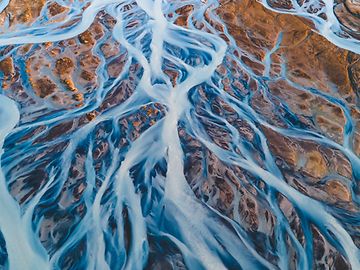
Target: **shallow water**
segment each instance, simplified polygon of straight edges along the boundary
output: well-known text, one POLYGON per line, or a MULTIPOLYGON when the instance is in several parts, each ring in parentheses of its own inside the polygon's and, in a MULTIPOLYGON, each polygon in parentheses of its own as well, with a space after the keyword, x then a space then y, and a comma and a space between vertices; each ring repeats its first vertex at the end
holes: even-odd
POLYGON ((2 0, 0 4, 0 68, 1 72, 0 119, 1 170, 0 177, 0 269, 297 269, 360 269, 360 214, 359 210, 360 146, 358 92, 360 88, 360 22, 355 15, 360 9, 358 1, 263 1, 259 3, 249 0, 216 1, 138 0, 28 1, 2 0))

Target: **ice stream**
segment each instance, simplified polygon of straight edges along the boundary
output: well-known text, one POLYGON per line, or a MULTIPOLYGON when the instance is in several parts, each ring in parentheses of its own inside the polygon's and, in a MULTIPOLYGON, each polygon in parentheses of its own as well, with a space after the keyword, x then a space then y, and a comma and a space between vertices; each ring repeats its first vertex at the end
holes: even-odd
MULTIPOLYGON (((356 128, 351 109, 340 97, 318 89, 299 85, 287 78, 284 70, 280 78, 270 78, 271 55, 281 46, 281 34, 276 45, 265 58, 265 75, 257 75, 236 56, 241 49, 215 11, 225 1, 209 0, 87 0, 81 1, 59 0, 53 1, 67 8, 66 14, 55 20, 42 15, 29 25, 6 27, 0 32, 1 60, 11 56, 23 88, 21 93, 13 95, 1 87, 0 104, 0 144, 1 148, 0 199, 0 268, 13 270, 80 269, 245 269, 314 269, 315 234, 323 235, 326 250, 339 253, 353 270, 360 269, 360 213, 357 208, 360 201, 360 160, 352 144, 356 128), (99 63, 95 69, 96 86, 84 94, 82 106, 60 106, 42 100, 34 94, 25 62, 35 54, 44 52, 46 43, 57 44, 76 37, 91 27, 96 21, 105 26, 91 51, 99 63), (290 184, 269 146, 267 135, 270 131, 291 139, 314 143, 341 153, 351 165, 351 179, 346 179, 355 209, 347 211, 317 199, 290 184), (299 91, 313 95, 339 107, 346 117, 342 143, 301 124, 288 107, 281 107, 286 113, 280 116, 283 125, 275 124, 252 107, 253 91, 242 91, 232 84, 232 94, 225 89, 220 65, 230 72, 233 62, 249 76, 240 79, 245 90, 257 85, 256 91, 275 104, 268 86, 271 82, 282 79, 299 91), (232 192, 231 215, 213 202, 225 195, 220 191, 206 194, 202 191, 209 173, 210 161, 229 171, 220 176, 232 192), (245 189, 253 194, 259 208, 267 209, 266 219, 258 217, 257 232, 243 224, 252 213, 241 216, 239 205, 245 189), (179 8, 193 4, 187 28, 176 23, 179 8), (278 198, 284 197, 299 220, 290 222, 278 198), (234 118, 242 121, 251 132, 253 138, 246 137, 233 122, 234 118), (120 58, 121 72, 111 76, 108 66, 120 58), (110 41, 116 52, 105 57, 103 49, 110 41), (226 113, 217 113, 213 106, 216 101, 228 108, 226 113), (208 132, 210 128, 224 130, 221 136, 208 132), (194 175, 194 161, 202 164, 194 175), (216 135, 227 143, 217 142, 216 135), (29 50, 19 53, 27 44, 29 50), (294 231, 293 226, 297 221, 298 231, 294 231)), ((277 8, 262 0, 263 6, 278 13, 295 14, 313 22, 315 31, 337 46, 356 54, 360 54, 360 41, 346 32, 334 14, 332 0, 324 0, 321 12, 311 14, 297 1, 288 9, 277 8)), ((38 70, 53 79, 51 69, 44 64, 38 70)), ((1 0, 0 11, 4 11, 11 1, 1 0)), ((69 55, 67 45, 62 45, 62 53, 69 55)), ((82 67, 76 63, 74 72, 82 67)))

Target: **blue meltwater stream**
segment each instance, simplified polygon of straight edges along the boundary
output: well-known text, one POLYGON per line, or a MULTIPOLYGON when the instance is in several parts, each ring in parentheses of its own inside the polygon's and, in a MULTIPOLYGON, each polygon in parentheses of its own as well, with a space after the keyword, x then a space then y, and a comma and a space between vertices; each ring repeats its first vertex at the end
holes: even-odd
MULTIPOLYGON (((0 143, 1 147, 0 196, 0 269, 22 270, 71 269, 245 269, 315 269, 321 263, 325 269, 360 269, 360 225, 359 198, 360 161, 352 142, 356 132, 356 124, 348 104, 340 96, 312 87, 302 86, 290 80, 284 71, 279 75, 289 86, 340 108, 344 115, 342 143, 315 129, 303 125, 289 107, 282 106, 287 113, 280 116, 284 124, 276 124, 253 107, 254 92, 260 93, 276 106, 282 101, 272 97, 268 86, 275 80, 270 75, 272 56, 282 45, 281 33, 275 46, 264 58, 264 75, 255 74, 240 58, 238 52, 242 50, 215 10, 226 1, 208 0, 58 0, 47 1, 39 16, 30 24, 11 25, 6 19, 0 31, 1 60, 11 57, 16 75, 10 90, 2 84, 0 91, 0 143), (336 176, 348 186, 352 206, 350 210, 324 201, 291 182, 269 145, 268 137, 271 132, 287 138, 290 146, 294 140, 315 144, 342 155, 351 167, 351 177, 336 176), (63 81, 53 74, 54 61, 61 53, 74 60, 73 74, 96 61, 94 87, 73 79, 83 97, 82 106, 73 106, 64 94, 57 103, 36 94, 35 88, 45 92, 52 87, 67 94, 63 81), (85 57, 80 49, 74 54, 76 45, 63 42, 76 38, 94 25, 102 25, 101 35, 85 57), (243 92, 234 84, 224 88, 224 76, 219 67, 224 67, 228 71, 239 68, 236 78, 242 83, 243 92), (192 4, 187 27, 175 23, 179 8, 192 4), (52 19, 44 11, 52 1, 66 8, 66 12, 52 19), (39 88, 33 81, 45 75, 54 82, 39 88), (59 48, 53 59, 45 53, 47 44, 59 48), (226 113, 217 113, 213 106, 215 102, 226 109, 226 113), (229 205, 218 207, 218 202, 232 197, 229 205), (249 220, 256 220, 256 228, 247 225, 249 220), (112 52, 105 56, 104 48, 111 46, 112 52), (31 66, 37 57, 42 58, 40 64, 31 66), (244 200, 250 208, 244 212, 244 200), (120 71, 111 75, 114 66, 120 71), (326 255, 318 257, 319 250, 326 255)), ((347 33, 335 14, 333 0, 321 1, 321 10, 309 14, 304 6, 320 4, 320 0, 312 0, 302 3, 292 0, 292 8, 277 8, 265 1, 260 2, 266 9, 281 14, 296 15, 312 23, 313 30, 329 42, 355 55, 360 53, 360 41, 347 33)), ((4 13, 12 1, 0 0, 0 11, 4 13)), ((298 168, 307 163, 299 157, 298 168)), ((330 176, 324 176, 319 183, 326 183, 330 176)), ((2 73, 1 82, 7 80, 2 73)))

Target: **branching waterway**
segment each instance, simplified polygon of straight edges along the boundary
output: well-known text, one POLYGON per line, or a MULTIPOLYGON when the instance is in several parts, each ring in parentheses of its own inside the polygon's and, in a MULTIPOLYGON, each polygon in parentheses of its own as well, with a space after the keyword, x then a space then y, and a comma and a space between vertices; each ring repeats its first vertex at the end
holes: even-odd
MULTIPOLYGON (((326 81, 331 90, 293 80, 288 73, 288 60, 279 56, 279 72, 274 76, 273 65, 274 57, 288 41, 282 31, 261 60, 246 54, 231 25, 224 22, 220 10, 228 1, 206 0, 85 0, 81 1, 57 0, 45 2, 31 22, 14 23, 14 17, 4 16, 0 33, 0 69, 9 62, 10 72, 1 72, 0 120, 1 169, 0 178, 0 269, 78 269, 343 269, 360 269, 360 225, 359 198, 360 160, 356 148, 358 94, 344 96, 334 82, 326 81), (300 117, 288 98, 277 93, 282 90, 301 95, 304 104, 309 96, 318 102, 313 109, 330 108, 341 116, 339 134, 314 122, 315 116, 300 117), (263 72, 256 72, 243 57, 263 66, 263 72), (53 6, 63 7, 58 14, 50 15, 53 6), (186 23, 179 23, 181 16, 186 16, 186 23)), ((347 29, 334 13, 334 1, 287 1, 286 7, 266 1, 260 2, 267 11, 304 20, 312 33, 331 45, 354 56, 360 53, 360 43, 356 31, 347 29), (316 11, 308 12, 310 6, 317 7, 316 11)), ((0 11, 5 14, 13 1, 1 0, 0 11)))

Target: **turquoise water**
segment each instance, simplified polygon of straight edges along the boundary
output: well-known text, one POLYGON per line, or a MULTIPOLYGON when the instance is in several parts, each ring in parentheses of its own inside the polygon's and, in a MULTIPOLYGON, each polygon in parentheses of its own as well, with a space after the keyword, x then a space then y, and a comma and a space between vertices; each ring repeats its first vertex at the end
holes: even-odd
MULTIPOLYGON (((219 1, 174 1, 148 0, 126 1, 113 0, 69 1, 56 1, 70 9, 59 21, 41 15, 33 24, 5 29, 0 35, 0 44, 3 50, 1 58, 12 57, 25 93, 11 96, 8 90, 2 89, 0 97, 0 138, 2 165, 0 177, 0 263, 3 269, 214 269, 314 269, 314 226, 330 245, 343 256, 352 269, 360 269, 360 255, 358 246, 360 215, 357 209, 351 212, 323 202, 289 184, 269 145, 264 128, 293 139, 313 142, 342 153, 351 164, 353 178, 347 180, 355 207, 359 204, 358 186, 360 163, 351 143, 356 127, 349 107, 342 99, 319 89, 301 86, 289 80, 284 70, 281 76, 293 87, 322 99, 341 108, 346 118, 342 144, 303 124, 285 103, 282 109, 286 113, 279 115, 274 101, 273 109, 279 116, 280 125, 275 124, 252 107, 252 100, 257 95, 252 91, 243 91, 232 84, 232 94, 225 90, 219 66, 223 65, 228 72, 236 65, 246 74, 238 77, 243 89, 251 90, 250 80, 255 81, 259 92, 271 99, 268 85, 274 78, 270 77, 271 54, 281 46, 281 34, 275 48, 266 56, 264 75, 257 75, 238 58, 235 52, 241 50, 215 11, 219 1), (31 88, 25 62, 30 56, 43 54, 43 42, 58 44, 85 32, 95 20, 108 25, 91 51, 98 59, 95 88, 84 93, 84 106, 61 106, 37 97, 31 88), (249 229, 240 215, 239 203, 244 195, 242 188, 253 194, 259 209, 268 209, 273 221, 260 217, 257 230, 249 229), (230 215, 215 206, 222 195, 220 191, 206 194, 199 191, 210 175, 211 165, 215 163, 213 170, 218 170, 217 181, 225 182, 233 192, 231 207, 235 211, 230 215), (176 10, 186 4, 194 4, 192 20, 187 28, 174 25, 176 10), (297 232, 279 204, 279 194, 286 198, 299 218, 297 232), (121 63, 121 72, 115 76, 109 75, 108 65, 119 55, 126 55, 121 63), (251 138, 244 136, 233 122, 234 118, 244 122, 252 134, 251 138), (112 57, 105 57, 101 47, 109 42, 119 49, 112 57), (213 21, 223 26, 223 34, 204 19, 206 10, 213 21), (220 101, 230 108, 224 113, 219 113, 212 107, 220 101), (18 53, 23 44, 35 44, 24 54, 18 53), (85 116, 95 110, 97 116, 91 121, 86 121, 85 116), (226 168, 235 174, 231 178, 218 168, 226 168), (207 25, 208 31, 199 30, 195 23, 207 25), (200 161, 201 169, 194 174, 195 166, 200 161), (172 80, 167 71, 177 74, 172 80), (217 143, 216 139, 224 139, 226 143, 217 143), (114 19, 110 24, 107 15, 114 19)), ((293 9, 275 9, 279 13, 297 14, 313 21, 317 32, 335 45, 360 54, 360 41, 346 33, 334 14, 332 1, 325 1, 322 10, 327 16, 326 20, 315 14, 310 14, 296 2, 293 9)), ((4 10, 9 1, 0 1, 0 10, 4 10)), ((42 66, 41 73, 50 74, 50 69, 42 66)), ((263 1, 265 7, 273 9, 269 4, 263 1)), ((333 262, 324 261, 329 268, 333 262)), ((68 46, 62 45, 65 53, 68 46)))

